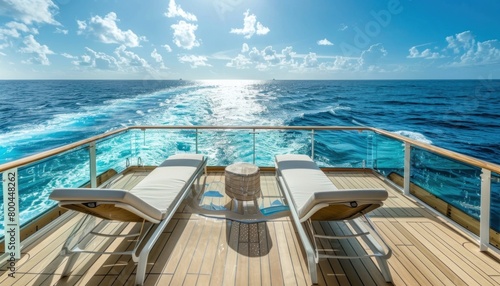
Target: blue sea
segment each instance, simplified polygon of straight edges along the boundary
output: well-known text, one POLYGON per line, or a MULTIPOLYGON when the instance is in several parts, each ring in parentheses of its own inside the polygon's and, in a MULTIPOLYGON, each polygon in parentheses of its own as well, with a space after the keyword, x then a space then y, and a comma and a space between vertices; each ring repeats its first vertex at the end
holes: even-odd
POLYGON ((70 143, 105 132, 132 125, 258 125, 371 126, 394 132, 424 142, 495 163, 500 165, 500 80, 410 80, 344 81, 340 80, 324 81, 188 81, 184 80, 166 81, 62 80, 0 81, 0 164, 70 143))

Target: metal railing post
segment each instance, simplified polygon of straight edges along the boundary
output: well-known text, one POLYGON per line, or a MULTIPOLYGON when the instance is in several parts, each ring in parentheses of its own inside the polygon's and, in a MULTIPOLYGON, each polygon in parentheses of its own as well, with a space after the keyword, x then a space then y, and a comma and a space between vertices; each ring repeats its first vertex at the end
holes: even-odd
POLYGON ((311 157, 314 161, 314 153, 315 155, 314 148, 314 129, 311 129, 311 157))
POLYGON ((253 132, 253 164, 255 164, 256 160, 256 130, 254 127, 252 134, 253 132))
POLYGON ((198 134, 199 132, 197 128, 195 130, 195 148, 196 154, 200 153, 198 151, 198 134))
POLYGON ((411 144, 407 142, 405 142, 405 146, 404 165, 404 195, 409 195, 410 193, 410 181, 411 151, 411 144))
POLYGON ((92 141, 89 145, 89 158, 90 180, 91 188, 96 188, 97 186, 97 169, 96 150, 96 143, 92 141))
POLYGON ((486 169, 482 168, 481 179, 481 185, 480 214, 480 233, 479 237, 480 241, 480 251, 486 251, 489 247, 489 233, 490 227, 491 189, 491 171, 486 169))

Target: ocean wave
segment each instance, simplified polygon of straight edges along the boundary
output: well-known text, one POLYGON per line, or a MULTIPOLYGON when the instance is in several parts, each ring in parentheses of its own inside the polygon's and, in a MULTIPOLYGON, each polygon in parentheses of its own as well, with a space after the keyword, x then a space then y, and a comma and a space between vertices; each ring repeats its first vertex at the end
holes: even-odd
POLYGON ((399 135, 404 136, 417 141, 428 144, 432 144, 433 142, 424 135, 422 133, 404 130, 402 130, 398 131, 392 132, 399 135))

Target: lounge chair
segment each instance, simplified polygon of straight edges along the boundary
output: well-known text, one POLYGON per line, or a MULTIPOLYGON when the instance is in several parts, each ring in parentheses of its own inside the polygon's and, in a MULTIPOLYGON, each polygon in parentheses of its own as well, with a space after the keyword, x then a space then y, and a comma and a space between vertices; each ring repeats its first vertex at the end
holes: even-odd
POLYGON ((306 155, 291 155, 279 155, 275 156, 276 172, 276 178, 279 186, 284 194, 290 208, 291 215, 307 255, 309 271, 313 283, 317 284, 317 272, 316 265, 320 258, 327 258, 348 259, 368 257, 376 257, 379 266, 386 281, 391 283, 392 279, 386 260, 391 256, 391 250, 379 236, 368 218, 366 218, 367 224, 362 221, 360 217, 381 206, 388 195, 387 191, 383 189, 338 189, 317 165, 306 155), (361 237, 374 253, 357 256, 329 254, 327 249, 319 249, 317 245, 317 239, 347 239, 361 237), (343 236, 330 236, 316 234, 312 224, 312 220, 325 221, 346 221, 354 228, 355 233, 343 236), (306 224, 309 233, 314 246, 311 243, 303 224, 306 224))
POLYGON ((76 260, 75 253, 130 254, 137 264, 136 285, 142 285, 144 281, 148 256, 150 251, 174 214, 182 202, 189 194, 190 189, 195 189, 195 181, 200 178, 206 167, 207 160, 203 155, 193 154, 180 154, 171 156, 156 168, 131 190, 86 188, 62 189, 54 189, 49 198, 58 201, 59 206, 88 214, 75 228, 73 234, 69 237, 62 250, 62 254, 70 257, 63 272, 63 276, 68 276, 76 260), (83 231, 87 233, 82 237, 77 237, 77 232, 87 228, 86 223, 94 217, 98 217, 103 219, 130 222, 150 222, 150 227, 146 229, 141 228, 141 232, 136 234, 112 235, 100 233, 98 228, 91 231, 83 231), (82 249, 91 238, 88 234, 110 237, 124 237, 135 236, 139 238, 134 249, 127 252, 103 252, 89 251, 82 249), (138 256, 136 252, 141 244, 143 245, 138 256), (147 234, 154 229, 151 235, 147 234))

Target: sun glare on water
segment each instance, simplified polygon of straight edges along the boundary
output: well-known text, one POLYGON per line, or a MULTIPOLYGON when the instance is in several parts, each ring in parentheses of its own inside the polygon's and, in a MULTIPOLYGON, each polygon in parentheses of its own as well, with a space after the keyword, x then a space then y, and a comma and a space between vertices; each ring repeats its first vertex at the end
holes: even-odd
POLYGON ((266 125, 275 124, 278 122, 271 122, 262 115, 268 110, 261 100, 264 95, 258 91, 260 91, 259 85, 265 83, 264 81, 246 80, 209 80, 205 81, 200 81, 200 84, 207 89, 201 89, 212 112, 208 123, 212 125, 266 125))

